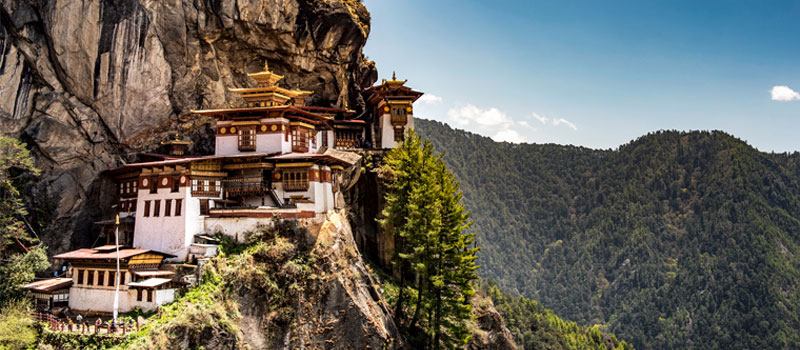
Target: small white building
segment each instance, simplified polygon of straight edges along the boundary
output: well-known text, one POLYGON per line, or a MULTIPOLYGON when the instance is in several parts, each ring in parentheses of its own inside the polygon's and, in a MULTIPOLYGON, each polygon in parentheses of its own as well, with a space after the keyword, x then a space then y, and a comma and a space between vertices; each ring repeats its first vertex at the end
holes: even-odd
MULTIPOLYGON (((69 292, 68 305, 73 312, 91 313, 96 312, 109 313, 113 312, 113 304, 116 282, 116 271, 117 245, 107 245, 94 248, 75 250, 54 256, 55 259, 64 259, 69 265, 67 276, 71 281, 69 292)), ((173 301, 177 285, 171 278, 175 272, 160 269, 164 258, 174 257, 172 255, 145 249, 133 249, 120 246, 119 251, 120 264, 119 287, 119 312, 128 312, 138 308, 144 311, 153 311, 159 306, 173 301)))

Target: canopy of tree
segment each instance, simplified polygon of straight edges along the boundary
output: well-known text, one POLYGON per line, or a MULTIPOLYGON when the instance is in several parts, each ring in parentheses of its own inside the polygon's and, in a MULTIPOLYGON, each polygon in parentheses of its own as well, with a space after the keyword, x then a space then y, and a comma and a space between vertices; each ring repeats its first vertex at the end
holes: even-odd
POLYGON ((479 256, 482 277, 496 280, 502 289, 537 300, 560 316, 583 325, 599 324, 640 349, 684 348, 689 349, 800 349, 800 154, 766 154, 723 132, 687 132, 663 131, 649 134, 613 150, 595 150, 573 146, 501 143, 436 122, 418 120, 417 132, 432 142, 461 183, 465 206, 470 210, 481 249, 479 256))

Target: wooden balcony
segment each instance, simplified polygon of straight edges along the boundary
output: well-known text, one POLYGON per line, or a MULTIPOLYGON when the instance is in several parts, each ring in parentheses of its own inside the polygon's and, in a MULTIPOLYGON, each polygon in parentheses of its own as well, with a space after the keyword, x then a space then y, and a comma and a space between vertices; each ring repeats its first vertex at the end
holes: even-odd
POLYGON ((255 176, 257 177, 236 177, 224 179, 223 184, 225 191, 230 195, 260 195, 268 192, 269 188, 262 177, 255 176))
POLYGON ((285 191, 304 191, 308 190, 309 186, 309 184, 307 180, 284 180, 283 185, 285 191))
POLYGON ((390 121, 392 125, 406 125, 408 120, 406 115, 392 115, 390 121))

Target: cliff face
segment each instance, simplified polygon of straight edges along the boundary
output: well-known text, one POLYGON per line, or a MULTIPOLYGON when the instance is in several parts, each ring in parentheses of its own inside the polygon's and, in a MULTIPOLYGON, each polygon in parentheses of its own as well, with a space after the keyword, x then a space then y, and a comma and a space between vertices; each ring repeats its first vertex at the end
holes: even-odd
POLYGON ((100 208, 107 208, 113 203, 99 203, 97 197, 114 190, 97 177, 102 170, 119 165, 137 151, 150 150, 169 133, 179 132, 194 139, 196 152, 210 152, 213 146, 205 120, 187 116, 190 109, 229 106, 240 102, 225 88, 252 85, 245 73, 259 70, 267 59, 272 70, 285 76, 285 85, 315 91, 311 102, 318 105, 340 105, 359 110, 364 104, 358 91, 377 80, 375 66, 365 61, 362 52, 369 30, 369 12, 357 1, 236 0, 232 1, 177 0, 59 0, 39 1, 0 0, 0 123, 3 135, 15 137, 28 143, 44 175, 29 187, 35 216, 43 225, 42 239, 55 251, 92 243, 90 223, 101 216, 100 208))

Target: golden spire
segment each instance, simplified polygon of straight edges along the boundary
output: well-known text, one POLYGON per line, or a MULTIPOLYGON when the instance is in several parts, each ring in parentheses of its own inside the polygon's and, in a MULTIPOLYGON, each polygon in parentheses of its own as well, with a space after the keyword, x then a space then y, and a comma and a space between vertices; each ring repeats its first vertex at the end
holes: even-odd
POLYGON ((396 74, 394 70, 393 73, 392 80, 394 81, 398 80, 396 78, 396 74))
POLYGON ((265 59, 264 66, 264 71, 267 72, 269 71, 268 64, 268 60, 265 59))

